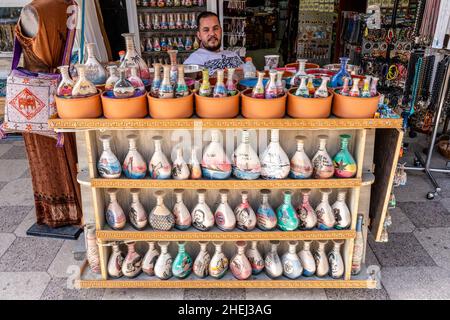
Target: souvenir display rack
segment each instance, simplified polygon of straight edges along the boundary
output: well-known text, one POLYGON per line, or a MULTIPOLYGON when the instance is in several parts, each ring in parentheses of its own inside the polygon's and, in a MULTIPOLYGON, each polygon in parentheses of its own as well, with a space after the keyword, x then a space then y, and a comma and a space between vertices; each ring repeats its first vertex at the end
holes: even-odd
MULTIPOLYGON (((101 274, 93 274, 85 265, 77 284, 82 288, 261 288, 373 288, 378 284, 372 270, 363 269, 358 276, 351 276, 351 267, 356 231, 355 231, 357 215, 362 207, 367 206, 367 195, 361 198, 361 191, 370 193, 366 187, 370 185, 385 173, 387 181, 394 172, 402 134, 400 130, 402 123, 401 119, 294 119, 290 118, 257 120, 253 119, 191 119, 157 120, 148 118, 131 120, 83 119, 75 120, 54 119, 49 121, 51 127, 59 132, 70 131, 77 131, 85 136, 86 144, 87 170, 82 171, 78 178, 80 184, 90 187, 92 191, 94 213, 100 254, 101 274), (194 130, 199 128, 206 129, 280 129, 280 141, 287 153, 293 152, 295 134, 306 135, 311 142, 320 134, 328 134, 333 142, 329 146, 330 155, 337 150, 338 134, 347 133, 352 134, 351 151, 357 161, 358 171, 355 179, 303 180, 284 180, 270 181, 261 179, 249 181, 233 180, 203 180, 197 181, 183 180, 155 180, 101 179, 98 175, 96 165, 100 152, 98 136, 106 131, 113 136, 119 160, 127 150, 126 135, 132 132, 140 136, 139 148, 145 157, 152 153, 148 142, 153 135, 164 135, 164 151, 172 150, 173 145, 170 141, 170 133, 177 129, 194 130), (347 203, 352 215, 351 227, 347 230, 277 231, 262 231, 256 230, 248 232, 239 231, 225 232, 214 229, 205 233, 191 229, 184 231, 153 231, 149 227, 143 231, 136 231, 128 226, 123 230, 112 230, 105 223, 104 209, 107 200, 105 188, 119 188, 119 200, 124 206, 129 196, 129 188, 137 187, 141 189, 144 206, 148 209, 152 204, 152 194, 149 189, 166 189, 166 202, 172 197, 170 189, 184 188, 187 196, 186 205, 190 207, 189 201, 195 201, 194 190, 198 188, 206 189, 211 199, 207 198, 209 206, 219 189, 228 188, 235 199, 238 194, 237 190, 249 190, 250 203, 259 200, 257 189, 271 188, 273 195, 272 199, 281 199, 279 195, 283 190, 290 189, 296 192, 303 188, 311 188, 318 198, 318 188, 347 188, 347 203), (114 280, 107 277, 107 263, 111 248, 103 245, 115 240, 128 241, 154 241, 162 240, 195 242, 201 240, 220 240, 231 246, 231 241, 244 240, 282 240, 331 240, 341 239, 345 241, 342 252, 345 268, 345 273, 343 279, 321 278, 314 277, 291 280, 283 277, 273 280, 264 275, 252 276, 250 280, 243 281, 234 279, 229 273, 219 281, 211 278, 197 279, 193 276, 183 280, 174 279, 162 280, 141 275, 134 279, 122 279, 114 280), (374 129, 385 133, 389 131, 388 143, 392 152, 379 152, 385 154, 393 154, 392 158, 375 161, 376 171, 372 172, 362 168, 372 167, 370 157, 373 145, 366 140, 367 133, 374 134, 374 129)), ((378 233, 377 221, 383 222, 391 187, 382 180, 377 189, 372 191, 373 197, 379 204, 375 212, 371 212, 371 218, 365 222, 366 226, 371 225, 373 232, 378 233)), ((383 141, 383 133, 379 136, 383 141)))

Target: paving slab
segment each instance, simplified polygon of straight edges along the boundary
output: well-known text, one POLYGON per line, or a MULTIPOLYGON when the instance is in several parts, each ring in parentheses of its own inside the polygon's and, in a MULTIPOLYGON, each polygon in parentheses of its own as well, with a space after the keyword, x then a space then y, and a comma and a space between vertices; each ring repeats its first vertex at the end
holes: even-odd
POLYGON ((70 267, 75 266, 81 267, 83 265, 83 261, 75 260, 73 252, 74 246, 76 245, 76 241, 70 240, 65 240, 59 251, 54 259, 51 264, 47 271, 53 278, 64 278, 68 277, 67 269, 70 267))
POLYGON ((29 169, 28 169, 22 174, 23 175, 19 177, 20 179, 25 178, 32 178, 31 175, 31 173, 29 169))
POLYGON ((37 221, 35 209, 33 206, 32 208, 25 217, 22 221, 17 227, 14 232, 17 237, 30 237, 30 236, 26 234, 27 230, 37 221))
POLYGON ((17 139, 13 141, 12 140, 12 145, 17 146, 25 146, 23 138, 19 138, 21 139, 17 139))
POLYGON ((13 232, 17 228, 33 207, 31 206, 0 206, 0 232, 13 232))
POLYGON ((412 202, 398 203, 399 207, 417 228, 444 227, 450 227, 450 217, 446 208, 438 201, 432 201, 428 200, 427 202, 412 202))
POLYGON ((0 204, 3 206, 15 206, 19 205, 28 206, 34 206, 34 194, 31 182, 31 179, 26 179, 18 179, 10 182, 6 185, 0 190, 0 204))
POLYGON ((15 180, 21 177, 25 172, 28 168, 28 160, 0 160, 0 181, 8 182, 11 181, 15 180))
POLYGON ((0 259, 0 272, 16 272, 47 271, 50 265, 63 244, 64 240, 32 237, 26 238, 17 237, 0 259))
POLYGON ((426 199, 426 194, 433 189, 432 185, 425 176, 424 174, 415 172, 407 171, 407 184, 404 186, 395 187, 394 192, 397 202, 420 201, 430 201, 426 199))
POLYGON ((389 212, 392 218, 392 225, 389 227, 388 232, 391 233, 409 233, 413 231, 414 231, 415 227, 414 225, 408 217, 401 209, 400 207, 397 207, 393 209, 389 209, 389 212))
POLYGON ((5 160, 23 159, 27 159, 27 155, 26 150, 24 146, 12 145, 11 148, 4 153, 0 157, 0 159, 5 160))
POLYGON ((184 289, 184 300, 245 300, 246 294, 245 289, 184 289))
POLYGON ((53 278, 48 284, 40 299, 43 300, 101 300, 104 294, 105 289, 72 289, 71 286, 68 286, 68 280, 65 278, 53 278))
POLYGON ((38 300, 46 288, 48 283, 50 280, 50 276, 45 272, 0 272, 0 300, 38 300))
POLYGON ((162 299, 167 300, 183 300, 183 289, 106 289, 102 300, 158 300, 162 299))
POLYGON ((366 248, 365 263, 367 266, 374 265, 380 266, 380 263, 377 258, 369 244, 370 243, 367 243, 366 248))
POLYGON ((412 233, 396 233, 392 234, 389 234, 389 243, 381 243, 375 242, 372 236, 367 237, 370 245, 382 267, 419 266, 436 266, 436 263, 422 246, 412 233))
POLYGON ((0 157, 4 156, 2 155, 4 154, 10 150, 13 146, 12 144, 0 144, 0 157))
POLYGON ((450 198, 443 198, 439 201, 446 210, 447 214, 449 214, 450 216, 450 198))
POLYGON ((383 285, 388 293, 391 299, 396 300, 408 300, 412 299, 417 300, 431 300, 440 299, 450 300, 450 274, 447 269, 436 267, 388 267, 382 269, 381 277, 383 285))
POLYGON ((389 296, 387 292, 384 288, 379 289, 324 289, 327 296, 328 300, 389 300, 389 296))
POLYGON ((324 289, 246 289, 246 299, 249 300, 311 300, 328 300, 324 289))
POLYGON ((9 247, 14 241, 16 238, 16 236, 14 234, 10 233, 0 233, 0 257, 6 252, 9 247))
POLYGON ((422 228, 414 231, 414 235, 439 267, 442 267, 450 270, 450 228, 436 228, 422 229, 422 228))
POLYGON ((0 190, 8 183, 6 182, 0 182, 0 190))

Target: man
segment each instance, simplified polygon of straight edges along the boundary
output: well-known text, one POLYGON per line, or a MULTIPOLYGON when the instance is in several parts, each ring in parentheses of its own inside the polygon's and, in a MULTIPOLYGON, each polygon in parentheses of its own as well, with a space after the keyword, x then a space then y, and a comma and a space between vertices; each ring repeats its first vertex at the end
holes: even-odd
POLYGON ((210 76, 218 69, 233 68, 240 67, 243 63, 240 57, 234 52, 226 50, 221 50, 222 28, 220 24, 218 16, 212 12, 204 11, 197 18, 197 23, 198 27, 197 36, 201 42, 200 48, 189 56, 187 60, 184 61, 184 64, 194 64, 202 66, 209 69, 210 76))

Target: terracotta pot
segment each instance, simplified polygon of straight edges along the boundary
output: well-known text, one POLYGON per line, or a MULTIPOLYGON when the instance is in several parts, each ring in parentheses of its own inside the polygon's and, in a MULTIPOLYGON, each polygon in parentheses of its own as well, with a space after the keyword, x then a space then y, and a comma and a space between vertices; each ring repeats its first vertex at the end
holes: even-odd
POLYGON ((55 100, 58 114, 59 118, 66 119, 77 119, 96 118, 102 116, 102 105, 100 97, 102 91, 98 91, 97 94, 89 97, 75 98, 62 98, 55 96, 55 100))
POLYGON ((239 113, 239 102, 241 93, 236 94, 238 95, 220 98, 204 97, 199 95, 195 92, 195 96, 196 114, 201 118, 212 118, 219 119, 232 118, 236 117, 239 113))
POLYGON ((333 96, 332 90, 329 90, 330 95, 326 98, 306 98, 293 95, 298 88, 294 88, 288 91, 287 106, 287 111, 288 115, 294 118, 308 118, 312 119, 317 118, 328 118, 331 112, 331 108, 333 96))
POLYGON ((245 118, 260 119, 264 119, 283 118, 285 114, 286 110, 286 99, 287 95, 285 94, 281 97, 273 99, 257 99, 250 96, 253 89, 246 89, 242 94, 242 113, 245 118))
POLYGON ((373 118, 375 113, 378 108, 378 104, 380 96, 379 93, 374 97, 367 98, 357 97, 344 96, 334 91, 334 95, 332 107, 332 113, 337 116, 341 118, 373 118))
POLYGON ((187 118, 191 117, 193 113, 193 93, 190 93, 187 97, 163 99, 152 97, 149 93, 147 96, 149 107, 151 117, 157 119, 166 119, 187 118))
POLYGON ((104 116, 109 119, 126 119, 141 118, 145 117, 148 113, 146 94, 136 97, 120 99, 108 97, 105 93, 101 95, 103 106, 104 116))

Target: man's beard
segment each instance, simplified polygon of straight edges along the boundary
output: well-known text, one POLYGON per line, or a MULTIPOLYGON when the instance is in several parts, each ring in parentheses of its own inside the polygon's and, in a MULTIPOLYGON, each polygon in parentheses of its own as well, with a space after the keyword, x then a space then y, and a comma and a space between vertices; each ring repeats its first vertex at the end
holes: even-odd
POLYGON ((220 49, 221 45, 221 41, 222 40, 218 39, 217 45, 211 46, 206 42, 201 41, 203 42, 202 43, 203 48, 204 48, 210 51, 216 51, 220 49))

